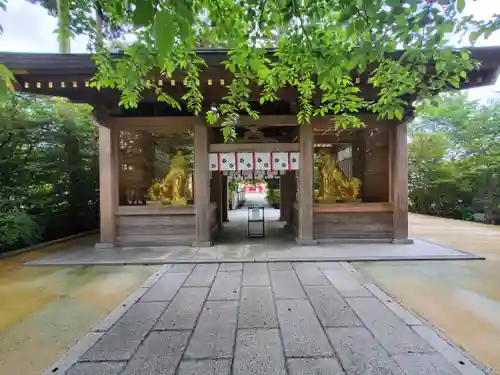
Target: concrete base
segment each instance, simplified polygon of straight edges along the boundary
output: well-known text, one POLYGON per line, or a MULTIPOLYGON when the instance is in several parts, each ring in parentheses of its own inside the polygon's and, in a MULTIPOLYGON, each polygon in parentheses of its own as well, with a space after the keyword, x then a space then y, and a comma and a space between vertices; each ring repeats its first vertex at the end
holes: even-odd
POLYGON ((388 243, 392 243, 392 240, 388 238, 378 238, 364 239, 358 238, 354 239, 346 238, 327 238, 323 239, 320 239, 316 241, 320 244, 375 244, 388 243))
POLYGON ((116 248, 116 244, 114 243, 99 242, 94 245, 95 249, 112 249, 116 248))
POLYGON ((409 238, 405 238, 407 239, 392 239, 392 244, 405 245, 412 245, 414 244, 414 240, 409 238))
POLYGON ((313 239, 311 240, 306 240, 298 238, 296 238, 296 243, 301 246, 313 246, 318 245, 318 241, 313 239))

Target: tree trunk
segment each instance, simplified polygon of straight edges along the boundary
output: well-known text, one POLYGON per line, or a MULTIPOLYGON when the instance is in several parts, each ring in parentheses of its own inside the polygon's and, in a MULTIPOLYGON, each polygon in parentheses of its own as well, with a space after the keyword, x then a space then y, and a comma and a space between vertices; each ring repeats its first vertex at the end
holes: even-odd
POLYGON ((58 30, 59 53, 68 54, 70 53, 70 39, 71 37, 69 21, 70 21, 69 6, 69 0, 57 0, 58 30))

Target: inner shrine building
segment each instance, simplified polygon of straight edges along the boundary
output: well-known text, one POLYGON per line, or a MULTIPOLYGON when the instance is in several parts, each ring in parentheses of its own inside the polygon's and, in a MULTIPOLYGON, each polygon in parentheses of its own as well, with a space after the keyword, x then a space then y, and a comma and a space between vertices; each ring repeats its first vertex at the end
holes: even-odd
MULTIPOLYGON (((89 84, 97 69, 89 54, 52 54, 0 53, 0 62, 14 72, 18 90, 36 94, 65 97, 74 102, 87 103, 94 106, 96 123, 99 129, 100 202, 100 247, 183 245, 210 246, 224 234, 224 222, 228 216, 228 198, 238 181, 255 178, 279 181, 281 218, 297 243, 305 245, 351 241, 408 243, 408 186, 407 125, 414 115, 409 107, 401 120, 378 120, 375 115, 367 113, 357 114, 366 126, 360 129, 336 130, 329 117, 312 118, 310 124, 296 125, 297 95, 293 88, 282 89, 276 102, 259 105, 259 91, 256 86, 251 94, 250 104, 261 115, 257 120, 241 115, 236 130, 236 138, 230 142, 225 141, 218 125, 208 126, 202 113, 197 117, 184 108, 180 111, 156 100, 155 93, 145 92, 137 108, 126 110, 118 106, 120 93, 110 89, 97 90, 89 84)), ((227 57, 227 51, 219 49, 201 49, 197 52, 208 64, 199 77, 206 109, 221 101, 231 77, 221 64, 227 57)), ((471 57, 481 62, 480 68, 470 73, 462 85, 463 89, 491 85, 496 82, 500 58, 500 47, 471 48, 471 57)), ((151 76, 171 96, 179 98, 184 94, 183 75, 179 74, 170 79, 159 75, 151 76)), ((374 99, 375 92, 363 75, 359 80, 362 95, 367 100, 374 99)))

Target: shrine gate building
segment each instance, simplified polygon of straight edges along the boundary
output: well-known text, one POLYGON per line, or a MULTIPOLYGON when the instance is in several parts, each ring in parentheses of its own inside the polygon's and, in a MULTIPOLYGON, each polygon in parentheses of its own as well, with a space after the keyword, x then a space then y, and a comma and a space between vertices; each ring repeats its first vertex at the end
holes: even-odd
MULTIPOLYGON (((402 121, 377 119, 375 115, 367 113, 358 114, 366 126, 361 129, 335 130, 329 117, 312 118, 310 124, 296 125, 297 96, 293 88, 279 90, 279 100, 260 106, 258 87, 251 92, 250 104, 261 114, 258 120, 241 115, 234 142, 226 142, 217 126, 207 126, 203 114, 195 116, 184 108, 179 111, 157 101, 154 93, 146 92, 136 109, 125 110, 118 105, 120 93, 109 89, 96 90, 89 83, 97 68, 88 54, 52 54, 0 53, 0 62, 14 72, 19 90, 31 93, 65 97, 74 102, 88 103, 94 106, 99 132, 100 204, 100 247, 167 245, 211 246, 228 216, 227 200, 233 184, 228 181, 259 175, 263 178, 280 178, 281 215, 299 245, 351 241, 408 243, 408 189, 407 124, 413 116, 409 107, 402 121), (152 199, 151 189, 155 181, 161 181, 172 169, 175 155, 183 155, 185 162, 185 205, 175 205, 152 199), (326 188, 321 180, 322 166, 317 163, 322 150, 332 157, 335 172, 346 182, 359 181, 359 190, 353 199, 321 200, 321 194, 326 188)), ((208 64, 199 77, 207 110, 225 95, 230 76, 220 64, 227 56, 227 50, 201 49, 197 52, 208 64)), ((471 57, 481 62, 481 68, 469 73, 468 80, 462 83, 462 89, 495 84, 500 63, 500 47, 471 48, 471 57)), ((157 75, 152 77, 171 97, 180 98, 184 93, 183 78, 180 74, 171 79, 157 75)), ((365 99, 374 99, 375 93, 364 77, 360 77, 359 87, 365 99)))

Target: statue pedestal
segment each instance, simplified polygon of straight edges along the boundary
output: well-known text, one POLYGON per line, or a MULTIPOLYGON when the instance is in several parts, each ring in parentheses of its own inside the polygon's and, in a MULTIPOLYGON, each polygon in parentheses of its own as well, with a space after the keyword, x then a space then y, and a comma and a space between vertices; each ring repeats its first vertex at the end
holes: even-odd
POLYGON ((180 206, 164 205, 160 202, 154 201, 140 206, 120 206, 116 214, 117 228, 117 242, 118 246, 142 246, 191 245, 196 239, 196 222, 195 209, 194 205, 180 206))

